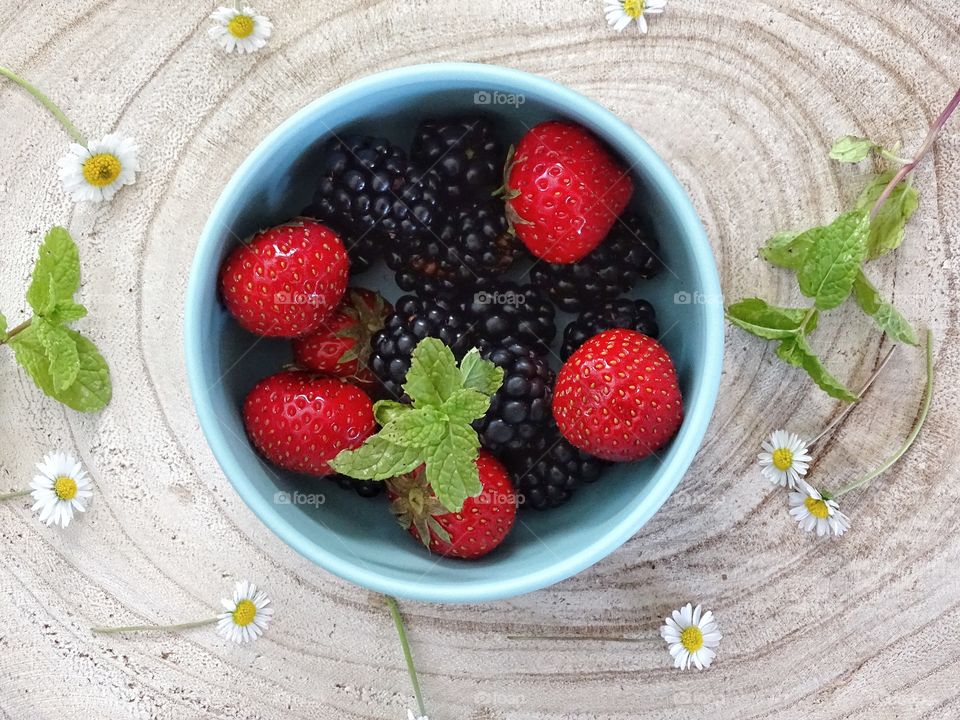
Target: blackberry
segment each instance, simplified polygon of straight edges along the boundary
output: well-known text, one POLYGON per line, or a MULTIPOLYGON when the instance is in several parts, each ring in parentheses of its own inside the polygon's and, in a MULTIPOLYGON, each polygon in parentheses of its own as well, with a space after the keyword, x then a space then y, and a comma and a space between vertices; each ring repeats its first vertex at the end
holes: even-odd
POLYGON ((480 283, 466 304, 465 314, 477 339, 495 346, 506 346, 516 343, 521 343, 534 346, 538 353, 546 353, 556 334, 555 309, 547 297, 531 284, 520 285, 513 281, 496 280, 480 283))
POLYGON ((551 422, 547 430, 539 435, 521 451, 508 453, 503 458, 506 466, 511 473, 517 493, 522 497, 521 507, 542 510, 556 507, 568 501, 576 489, 583 483, 595 482, 609 463, 585 453, 574 447, 561 436, 555 424, 551 422))
POLYGON ((369 362, 370 369, 382 384, 388 398, 398 400, 408 400, 402 389, 409 367, 412 352, 421 339, 428 337, 438 338, 450 347, 456 357, 460 359, 470 347, 469 326, 457 308, 440 299, 432 300, 406 295, 396 302, 394 312, 386 319, 384 327, 371 339, 372 353, 369 362))
POLYGON ((644 299, 633 300, 624 298, 604 303, 599 309, 585 311, 576 319, 568 324, 564 330, 560 356, 564 361, 582 344, 598 333, 615 328, 625 328, 638 331, 655 338, 659 335, 659 330, 652 305, 644 299))
POLYGON ((659 272, 661 264, 657 256, 659 247, 644 218, 634 214, 622 216, 601 244, 579 262, 570 264, 537 263, 531 270, 531 279, 538 287, 547 292, 561 310, 575 312, 618 297, 631 289, 639 278, 650 278, 659 272))
POLYGON ((369 498, 375 497, 382 492, 384 485, 383 481, 365 480, 360 480, 337 474, 330 477, 340 487, 346 490, 352 490, 362 497, 369 498))
POLYGON ((503 203, 492 199, 486 199, 449 212, 443 220, 434 225, 433 232, 398 240, 387 257, 387 264, 396 271, 396 282, 404 290, 429 297, 441 295, 450 296, 469 292, 477 282, 497 276, 508 269, 519 251, 517 242, 510 232, 503 203))
POLYGON ((303 213, 328 224, 341 235, 351 259, 351 272, 363 272, 398 238, 408 239, 421 234, 428 234, 437 215, 440 198, 440 178, 436 172, 424 172, 409 162, 404 152, 385 139, 353 135, 330 140, 325 146, 317 169, 318 179, 312 203, 303 213))
POLYGON ((448 119, 429 119, 422 122, 416 130, 410 156, 423 167, 436 169, 442 180, 442 186, 446 199, 452 204, 467 202, 477 198, 487 197, 501 184, 505 154, 503 147, 496 138, 492 121, 483 117, 464 117, 448 119))
POLYGON ((504 370, 504 379, 500 388, 491 399, 489 410, 484 417, 475 423, 482 445, 492 452, 519 450, 525 447, 540 434, 551 419, 551 408, 554 374, 544 357, 531 346, 518 343, 502 346, 481 342, 480 349, 482 356, 504 370))

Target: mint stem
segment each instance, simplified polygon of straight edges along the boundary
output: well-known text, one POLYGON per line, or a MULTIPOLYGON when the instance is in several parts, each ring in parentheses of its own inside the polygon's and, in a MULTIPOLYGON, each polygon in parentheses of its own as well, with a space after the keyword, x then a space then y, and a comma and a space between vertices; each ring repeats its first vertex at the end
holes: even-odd
POLYGON ((913 427, 910 433, 901 448, 889 458, 878 468, 863 478, 847 486, 832 494, 831 497, 835 499, 865 485, 892 467, 910 448, 918 436, 927 417, 932 399, 934 386, 933 337, 932 332, 928 330, 926 342, 926 366, 927 378, 922 405, 913 427))
POLYGON ((397 633, 399 637, 404 657, 412 684, 418 708, 418 714, 421 716, 428 716, 424 704, 420 684, 413 660, 402 617, 399 610, 396 600, 392 596, 384 595, 385 599, 394 622, 397 633))
POLYGON ((16 326, 8 331, 5 339, 0 341, 0 345, 7 343, 11 339, 15 336, 29 327, 32 322, 32 317, 16 326))
POLYGON ((5 493, 0 493, 0 501, 4 501, 18 498, 23 497, 29 495, 31 491, 28 489, 24 489, 5 493))
POLYGON ((73 140, 86 147, 87 143, 86 139, 61 110, 52 100, 36 87, 6 67, 0 66, 0 75, 4 76, 23 88, 51 113, 60 123, 73 140))
POLYGON ((168 632, 184 630, 205 626, 218 622, 219 618, 207 618, 207 619, 171 625, 136 625, 116 627, 95 627, 91 628, 92 632, 100 634, 114 634, 134 632, 168 632))
POLYGON ((856 407, 856 403, 863 397, 883 370, 892 356, 898 345, 893 345, 887 353, 879 366, 870 377, 856 395, 855 401, 847 405, 844 409, 824 430, 808 443, 809 446, 813 446, 820 440, 838 426, 849 413, 856 407))
POLYGON ((901 167, 881 193, 870 212, 870 220, 874 219, 899 182, 912 172, 920 162, 931 149, 939 134, 960 103, 960 88, 944 110, 931 126, 923 144, 912 160, 901 167))

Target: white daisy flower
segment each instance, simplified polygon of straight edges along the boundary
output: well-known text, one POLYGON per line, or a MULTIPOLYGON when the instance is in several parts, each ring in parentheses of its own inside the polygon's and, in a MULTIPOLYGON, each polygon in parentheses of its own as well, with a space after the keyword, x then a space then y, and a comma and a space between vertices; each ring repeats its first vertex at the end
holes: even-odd
POLYGON ((31 510, 39 512, 39 519, 47 525, 57 524, 64 528, 68 526, 74 515, 74 511, 85 512, 84 501, 92 496, 91 484, 88 475, 79 462, 71 455, 60 452, 51 452, 37 466, 39 472, 30 484, 32 497, 36 501, 31 510))
POLYGON ((140 169, 137 156, 138 148, 132 139, 116 134, 108 134, 98 141, 91 142, 86 146, 72 142, 68 153, 59 160, 59 176, 66 191, 77 201, 89 201, 94 202, 109 201, 123 185, 134 184, 136 172, 140 169))
POLYGON ((800 481, 800 489, 789 494, 790 515, 794 517, 801 529, 807 532, 816 531, 818 536, 833 534, 839 536, 843 534, 850 528, 851 524, 850 518, 840 511, 837 502, 821 493, 804 481, 800 481))
POLYGON ((608 23, 619 33, 635 20, 640 34, 647 34, 648 26, 645 15, 663 13, 668 0, 605 0, 604 10, 608 23))
POLYGON ((412 710, 408 709, 408 716, 407 720, 429 720, 427 716, 419 716, 415 714, 412 710))
POLYGON ((703 612, 699 603, 695 608, 689 603, 683 607, 672 612, 672 617, 665 618, 665 623, 660 629, 660 634, 667 643, 676 668, 686 669, 693 665, 700 669, 709 668, 716 655, 716 650, 722 637, 711 611, 703 612))
POLYGON ((270 598, 255 585, 246 580, 237 581, 232 600, 223 599, 222 604, 225 611, 218 616, 217 631, 222 637, 238 643, 250 642, 260 637, 267 628, 273 617, 273 609, 270 605, 270 598))
POLYGON ((762 452, 758 454, 758 459, 762 469, 763 476, 776 484, 793 489, 797 487, 801 477, 806 475, 811 459, 807 445, 798 435, 782 430, 776 430, 761 444, 762 452))
POLYGON ((236 51, 241 54, 256 52, 265 46, 272 32, 273 24, 266 16, 259 14, 253 7, 244 7, 242 10, 230 7, 219 7, 210 17, 215 23, 208 31, 210 37, 217 41, 228 53, 236 51))

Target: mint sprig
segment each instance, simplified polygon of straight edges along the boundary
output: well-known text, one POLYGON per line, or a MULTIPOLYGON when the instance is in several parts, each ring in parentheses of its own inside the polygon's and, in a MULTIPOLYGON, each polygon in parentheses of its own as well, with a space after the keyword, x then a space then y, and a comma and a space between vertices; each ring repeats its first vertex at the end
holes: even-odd
POLYGON ((8 344, 14 352, 14 357, 43 392, 71 408, 83 412, 92 412, 102 409, 110 400, 112 393, 109 370, 105 360, 91 341, 68 326, 88 314, 86 308, 73 300, 80 285, 80 266, 78 250, 67 229, 55 227, 48 232, 40 249, 31 282, 25 295, 34 316, 10 330, 4 317, 0 314, 0 344, 8 344))
POLYGON ((731 323, 760 338, 777 342, 776 354, 782 361, 804 370, 828 395, 851 402, 857 397, 827 369, 809 342, 823 312, 839 307, 852 295, 863 312, 870 317, 879 329, 897 342, 915 345, 919 343, 917 334, 907 319, 890 303, 885 301, 866 273, 865 264, 898 248, 903 241, 906 225, 919 206, 919 193, 912 185, 912 174, 917 165, 930 150, 947 121, 960 104, 959 90, 932 125, 922 145, 912 160, 903 160, 895 152, 868 138, 845 136, 832 145, 829 155, 833 160, 858 164, 874 152, 882 161, 900 165, 899 169, 880 172, 870 179, 851 210, 841 214, 830 223, 800 232, 781 232, 769 239, 759 253, 769 264, 795 272, 801 295, 813 300, 810 306, 799 308, 773 305, 760 298, 748 298, 726 307, 726 316, 731 323))
POLYGON ((436 338, 425 338, 414 348, 409 369, 403 388, 412 401, 410 405, 393 401, 379 401, 374 406, 374 414, 382 429, 358 448, 340 452, 330 464, 333 470, 357 479, 383 480, 408 473, 425 464, 425 476, 439 502, 452 513, 461 510, 466 499, 478 495, 482 489, 476 464, 480 443, 471 423, 488 412, 491 397, 503 382, 503 370, 481 357, 477 349, 470 350, 458 365, 450 348, 436 338))

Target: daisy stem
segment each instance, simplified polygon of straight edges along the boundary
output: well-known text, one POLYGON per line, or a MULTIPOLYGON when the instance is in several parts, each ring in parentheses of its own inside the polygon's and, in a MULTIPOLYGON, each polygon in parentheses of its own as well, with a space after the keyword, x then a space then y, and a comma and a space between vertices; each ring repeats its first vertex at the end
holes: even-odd
POLYGON ((423 700, 420 684, 413 660, 402 617, 399 610, 396 600, 392 596, 384 595, 385 599, 394 622, 401 644, 402 649, 418 707, 418 715, 423 716, 427 715, 423 700))
POLYGON ((894 175, 874 204, 870 212, 870 220, 874 219, 897 185, 914 170, 919 163, 931 149, 939 134, 960 103, 960 88, 956 93, 943 111, 931 126, 923 144, 917 152, 913 159, 902 166, 894 175))
POLYGON ((831 494, 831 498, 838 498, 852 491, 865 485, 891 468, 910 448, 918 436, 927 417, 932 399, 934 387, 933 342, 932 332, 928 330, 926 341, 926 367, 927 377, 923 400, 920 410, 910 433, 901 448, 889 458, 878 468, 863 478, 831 494))
POLYGON ((598 635, 509 635, 505 637, 509 640, 568 640, 572 641, 577 640, 599 641, 620 642, 639 642, 640 638, 634 638, 598 635))
POLYGON ((186 630, 209 625, 217 622, 219 618, 209 618, 207 619, 171 625, 138 625, 115 627, 95 627, 91 628, 92 632, 100 634, 114 634, 134 632, 168 632, 186 630))
POLYGON ((814 445, 839 425, 844 419, 856 406, 857 402, 863 397, 886 366, 891 358, 897 346, 893 345, 888 352, 878 367, 866 382, 857 394, 854 402, 848 404, 840 414, 819 434, 809 443, 810 446, 814 445))
POLYGON ((32 317, 11 329, 6 333, 6 337, 0 341, 0 345, 7 343, 11 339, 15 336, 29 327, 32 322, 32 317))
POLYGON ((86 139, 61 110, 52 100, 36 87, 6 67, 0 66, 0 75, 6 77, 24 89, 46 108, 64 128, 73 140, 84 146, 88 145, 86 139))
POLYGON ((31 491, 28 489, 19 490, 5 493, 0 493, 0 501, 4 501, 18 498, 23 497, 29 495, 31 491))

